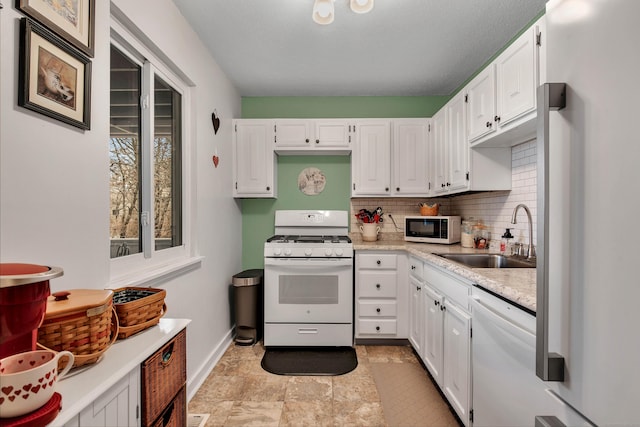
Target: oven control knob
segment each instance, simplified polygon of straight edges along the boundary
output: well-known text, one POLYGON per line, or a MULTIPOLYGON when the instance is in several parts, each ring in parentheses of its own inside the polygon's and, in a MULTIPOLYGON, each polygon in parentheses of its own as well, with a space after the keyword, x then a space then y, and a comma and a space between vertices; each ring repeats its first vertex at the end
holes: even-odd
POLYGON ((276 257, 277 256, 281 255, 281 248, 274 248, 273 253, 276 257))
POLYGON ((284 255, 286 256, 290 256, 292 252, 290 248, 285 248, 284 251, 284 255))
POLYGON ((312 254, 312 249, 308 248, 306 248, 304 254, 305 252, 305 256, 311 256, 312 254))
POLYGON ((335 254, 338 256, 342 256, 343 254, 343 250, 342 248, 338 248, 335 250, 335 254))
POLYGON ((327 248, 326 250, 325 248, 325 255, 327 256, 331 256, 333 252, 331 248, 327 248))

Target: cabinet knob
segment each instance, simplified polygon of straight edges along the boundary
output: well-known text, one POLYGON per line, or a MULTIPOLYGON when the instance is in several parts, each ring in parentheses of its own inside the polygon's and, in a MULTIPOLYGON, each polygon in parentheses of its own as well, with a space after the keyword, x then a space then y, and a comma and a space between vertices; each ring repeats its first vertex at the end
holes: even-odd
POLYGON ((381 260, 377 260, 376 263, 377 265, 381 265, 381 260))
POLYGON ((501 119, 501 117, 496 115, 494 118, 494 121, 499 122, 501 119))
POLYGON ((316 139, 315 143, 316 141, 316 144, 319 144, 319 139, 316 139))
POLYGON ((380 326, 376 326, 376 331, 380 331, 380 326))
POLYGON ((411 266, 411 270, 415 270, 416 267, 413 265, 411 266))
POLYGON ((446 184, 446 186, 450 186, 451 185, 448 181, 446 184))
POLYGON ((310 141, 308 138, 304 141, 307 143, 311 142, 310 141))
POLYGON ((437 306, 439 305, 439 302, 436 300, 434 300, 434 305, 437 306))
POLYGON ((418 286, 416 286, 416 290, 419 291, 422 289, 418 286))
POLYGON ((268 185, 266 188, 267 191, 270 191, 270 187, 268 185))
POLYGON ((385 192, 388 192, 389 191, 389 187, 385 187, 385 192))
POLYGON ((441 187, 444 188, 445 186, 444 182, 443 184, 442 182, 441 187))
POLYGON ((399 192, 400 190, 400 188, 398 187, 396 187, 396 191, 399 192))
POLYGON ((378 282, 378 284, 376 284, 376 288, 379 289, 381 288, 381 286, 378 282))
POLYGON ((491 122, 487 121, 486 123, 486 127, 489 128, 492 126, 491 122))
POLYGON ((380 308, 376 308, 376 312, 379 313, 381 312, 381 309, 380 308))
POLYGON ((446 309, 447 308, 443 305, 440 306, 441 311, 445 311, 446 309))

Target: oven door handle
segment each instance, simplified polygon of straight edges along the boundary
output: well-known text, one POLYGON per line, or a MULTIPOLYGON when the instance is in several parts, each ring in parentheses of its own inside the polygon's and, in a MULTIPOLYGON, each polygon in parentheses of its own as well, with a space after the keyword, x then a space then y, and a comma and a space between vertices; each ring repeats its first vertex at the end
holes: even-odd
POLYGON ((300 268, 317 267, 321 267, 325 268, 330 267, 350 267, 354 264, 352 258, 265 258, 264 262, 265 266, 286 266, 300 268))

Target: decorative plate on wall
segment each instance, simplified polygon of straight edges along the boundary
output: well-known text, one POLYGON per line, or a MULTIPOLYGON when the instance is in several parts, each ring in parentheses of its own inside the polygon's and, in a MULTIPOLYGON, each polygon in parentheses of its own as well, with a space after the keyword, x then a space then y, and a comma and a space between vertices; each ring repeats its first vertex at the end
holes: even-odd
POLYGON ((298 176, 298 187, 300 191, 307 195, 318 195, 324 190, 326 182, 326 178, 323 172, 317 168, 309 167, 302 170, 298 176))

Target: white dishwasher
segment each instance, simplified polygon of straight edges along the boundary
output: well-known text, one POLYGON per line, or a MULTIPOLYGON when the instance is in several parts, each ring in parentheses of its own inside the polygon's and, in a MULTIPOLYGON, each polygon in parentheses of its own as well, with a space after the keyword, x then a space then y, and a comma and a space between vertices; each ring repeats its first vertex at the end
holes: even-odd
POLYGON ((473 426, 503 427, 534 426, 536 415, 544 414, 550 403, 550 397, 544 390, 548 387, 535 375, 535 316, 518 307, 474 286, 472 290, 472 366, 473 426))

